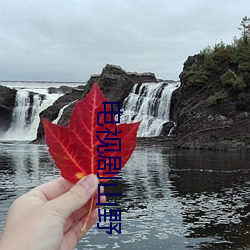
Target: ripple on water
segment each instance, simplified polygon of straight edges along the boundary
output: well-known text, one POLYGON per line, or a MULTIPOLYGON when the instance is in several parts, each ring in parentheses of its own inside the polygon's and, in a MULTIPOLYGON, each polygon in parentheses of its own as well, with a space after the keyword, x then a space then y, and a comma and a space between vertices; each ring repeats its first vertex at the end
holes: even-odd
MULTIPOLYGON (((182 166, 177 156, 170 155, 160 148, 144 147, 137 148, 122 174, 123 180, 116 181, 123 194, 122 197, 110 197, 108 201, 116 201, 119 207, 114 207, 122 210, 122 234, 107 235, 104 230, 99 230, 95 227, 90 230, 77 246, 77 250, 86 249, 139 249, 184 249, 188 248, 197 249, 230 249, 236 239, 244 241, 240 246, 246 246, 249 238, 250 194, 249 196, 250 182, 245 180, 250 173, 249 169, 219 169, 220 163, 213 160, 208 169, 199 167, 201 166, 200 158, 196 159, 183 158, 184 162, 182 166), (214 167, 217 163, 218 168, 214 167)), ((0 194, 0 218, 2 222, 12 199, 36 185, 50 180, 60 175, 47 153, 47 147, 36 145, 4 145, 0 150, 0 173, 1 177, 0 194)))

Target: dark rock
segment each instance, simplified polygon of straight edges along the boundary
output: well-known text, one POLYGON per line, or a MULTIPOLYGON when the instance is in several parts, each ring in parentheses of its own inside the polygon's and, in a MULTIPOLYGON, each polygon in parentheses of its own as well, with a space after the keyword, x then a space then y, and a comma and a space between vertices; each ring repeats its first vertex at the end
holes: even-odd
POLYGON ((180 104, 179 105, 179 101, 181 98, 181 88, 177 88, 177 89, 173 91, 171 99, 171 103, 170 110, 169 119, 172 121, 176 122, 177 120, 178 108, 180 104))
MULTIPOLYGON (((17 91, 16 89, 12 89, 4 86, 0 86, 0 94, 1 92, 0 99, 0 131, 3 132, 7 131, 11 126, 13 113, 14 110, 16 105, 16 99, 17 91)), ((34 96, 36 95, 40 95, 40 102, 44 101, 45 95, 42 95, 35 92, 30 91, 29 94, 29 103, 30 105, 28 110, 28 114, 26 118, 26 122, 29 123, 31 122, 32 109, 34 102, 34 96)))
POLYGON ((167 149, 173 149, 174 147, 175 137, 171 136, 156 136, 154 137, 141 137, 137 138, 137 147, 146 146, 159 147, 167 149))
POLYGON ((27 120, 26 119, 27 124, 30 123, 31 123, 31 119, 33 107, 34 101, 34 96, 39 95, 40 99, 40 105, 43 102, 46 97, 46 95, 37 93, 32 91, 30 91, 29 94, 29 102, 30 106, 29 104, 28 114, 26 118, 27 120))
POLYGON ((12 119, 12 113, 15 106, 15 102, 16 94, 17 90, 13 89, 3 86, 0 85, 0 127, 0 132, 4 132, 5 131, 10 127, 12 119))
POLYGON ((48 88, 48 93, 53 94, 53 93, 60 94, 72 93, 72 91, 77 90, 83 90, 85 86, 79 85, 77 88, 68 86, 61 86, 57 88, 58 87, 52 87, 48 88))
POLYGON ((72 88, 67 86, 62 86, 58 87, 49 87, 48 89, 48 93, 51 94, 57 94, 70 93, 72 92, 72 88))
MULTIPOLYGON (((75 103, 74 101, 81 99, 84 89, 72 88, 71 93, 67 93, 62 96, 55 101, 52 105, 40 113, 40 119, 44 118, 50 121, 52 121, 56 119, 58 115, 60 110, 66 105, 70 104, 72 101, 72 103, 69 107, 64 110, 64 113, 66 113, 67 121, 68 123, 68 117, 69 117, 71 113, 75 103)), ((43 127, 41 121, 40 123, 37 132, 37 138, 39 139, 44 137, 44 132, 43 127)), ((65 125, 65 116, 62 116, 58 123, 58 124, 66 126, 65 125)))
POLYGON ((250 113, 246 112, 241 112, 243 113, 239 113, 235 118, 235 121, 241 121, 249 118, 250 117, 250 113))
POLYGON ((160 136, 167 136, 169 135, 171 130, 175 125, 173 122, 167 122, 163 124, 162 130, 160 134, 160 136))
POLYGON ((141 73, 141 74, 133 72, 126 72, 125 70, 118 66, 107 64, 103 69, 101 75, 92 75, 88 82, 86 89, 86 94, 90 90, 94 82, 98 83, 106 98, 107 98, 114 102, 120 102, 122 106, 124 100, 129 94, 134 84, 138 83, 149 82, 158 82, 154 74, 152 73, 141 73))
MULTIPOLYGON (((74 100, 84 98, 91 88, 94 82, 98 83, 106 98, 108 98, 110 101, 123 103, 124 99, 128 96, 134 84, 138 83, 147 82, 157 82, 156 76, 152 73, 144 73, 140 74, 136 73, 131 73, 127 72, 118 66, 112 65, 107 64, 102 71, 101 75, 92 75, 84 89, 84 94, 82 87, 72 88, 72 92, 66 94, 62 97, 57 100, 52 106, 42 112, 40 115, 41 118, 45 118, 52 122, 57 116, 61 108, 69 103, 74 100)), ((67 126, 74 106, 74 103, 64 110, 63 114, 60 120, 59 119, 59 124, 63 126, 67 126)), ((41 123, 40 123, 37 136, 38 139, 44 136, 43 128, 41 123)), ((55 89, 51 89, 51 91, 55 91, 55 89)))
POLYGON ((190 76, 189 73, 188 73, 193 64, 200 65, 203 63, 203 57, 201 55, 197 54, 193 55, 195 56, 189 56, 185 62, 184 61, 184 66, 183 70, 179 76, 179 79, 180 77, 182 83, 182 87, 184 88, 188 86, 190 76))
MULTIPOLYGON (((180 75, 181 87, 173 93, 173 117, 176 113, 177 123, 177 129, 176 146, 182 148, 212 149, 223 150, 235 150, 250 149, 250 144, 248 139, 250 132, 250 118, 248 108, 248 104, 239 108, 237 105, 233 96, 229 95, 215 105, 208 105, 208 100, 214 93, 222 91, 223 87, 220 80, 221 75, 219 70, 214 74, 210 72, 207 82, 198 86, 190 83, 190 74, 189 70, 192 65, 195 64, 197 69, 203 62, 202 56, 196 55, 188 58, 184 65, 183 71, 180 75)), ((244 102, 249 103, 250 97, 244 102)))
POLYGON ((85 89, 85 85, 80 85, 78 86, 76 86, 78 87, 73 89, 80 90, 84 90, 85 89))

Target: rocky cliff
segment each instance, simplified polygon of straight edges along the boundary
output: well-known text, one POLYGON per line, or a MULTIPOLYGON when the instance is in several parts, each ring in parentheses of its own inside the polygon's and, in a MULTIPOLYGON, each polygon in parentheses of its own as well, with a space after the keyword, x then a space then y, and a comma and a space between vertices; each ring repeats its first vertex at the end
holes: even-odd
POLYGON ((93 83, 96 82, 98 83, 106 98, 110 99, 112 101, 117 102, 121 102, 121 106, 126 97, 128 96, 134 84, 138 83, 153 82, 157 82, 156 76, 152 73, 145 73, 127 72, 119 66, 107 64, 103 69, 101 75, 92 75, 89 80, 87 85, 86 92, 88 92, 91 88, 93 83))
MULTIPOLYGON (((184 64, 183 70, 180 75, 181 87, 173 92, 170 114, 171 120, 175 121, 177 125, 174 132, 175 138, 171 136, 171 141, 177 148, 227 150, 250 150, 250 77, 248 63, 241 66, 242 58, 239 63, 231 58, 225 52, 222 55, 213 53, 208 56, 201 53, 188 58, 184 64)), ((60 110, 66 105, 73 101, 83 99, 91 88, 92 84, 96 81, 99 85, 106 97, 113 101, 122 103, 131 91, 132 87, 136 83, 149 82, 159 82, 153 73, 130 73, 117 66, 107 64, 103 69, 100 75, 92 75, 84 88, 70 88, 50 89, 51 92, 62 92, 66 93, 51 106, 40 114, 40 118, 45 118, 52 121, 57 117, 60 110)), ((7 130, 10 126, 13 111, 15 104, 16 90, 10 89, 6 87, 0 86, 0 132, 7 130)), ((64 110, 64 113, 59 121, 60 125, 65 126, 67 125, 74 106, 74 102, 64 110)), ((167 138, 168 133, 174 124, 166 123, 161 134, 162 138, 167 138)), ((44 134, 42 124, 40 123, 37 135, 38 139, 43 138, 44 134)))
POLYGON ((236 64, 230 66, 226 59, 221 61, 216 70, 211 70, 204 72, 205 57, 202 54, 190 56, 184 64, 183 72, 180 75, 181 87, 175 91, 173 97, 174 103, 173 108, 176 112, 177 126, 176 146, 182 148, 214 149, 219 150, 235 150, 250 149, 250 83, 246 78, 244 81, 244 89, 237 88, 223 84, 223 76, 226 72, 230 71, 239 77, 236 64))
POLYGON ((10 127, 12 119, 12 113, 15 106, 16 90, 3 86, 0 85, 0 127, 0 132, 4 132, 5 131, 10 127))

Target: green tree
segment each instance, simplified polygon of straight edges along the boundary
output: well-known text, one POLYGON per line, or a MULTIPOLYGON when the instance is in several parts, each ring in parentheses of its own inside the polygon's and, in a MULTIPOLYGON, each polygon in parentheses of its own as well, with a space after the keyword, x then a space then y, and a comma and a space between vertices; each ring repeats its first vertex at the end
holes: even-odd
POLYGON ((243 16, 241 23, 240 21, 240 26, 242 26, 237 28, 242 31, 242 37, 245 43, 247 44, 249 36, 250 36, 250 17, 249 19, 246 15, 244 18, 243 16))

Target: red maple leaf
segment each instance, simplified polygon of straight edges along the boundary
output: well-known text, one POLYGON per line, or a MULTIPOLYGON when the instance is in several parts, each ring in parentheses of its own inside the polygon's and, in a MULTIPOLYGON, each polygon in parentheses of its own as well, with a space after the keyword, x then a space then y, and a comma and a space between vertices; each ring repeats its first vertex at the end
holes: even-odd
POLYGON ((136 145, 136 135, 140 122, 128 124, 105 123, 105 114, 109 120, 111 118, 107 116, 113 116, 112 113, 108 114, 107 112, 111 112, 111 107, 109 106, 104 114, 104 106, 103 102, 109 102, 109 100, 105 99, 97 83, 94 84, 90 92, 83 100, 77 102, 74 108, 67 127, 63 127, 52 123, 44 119, 42 121, 45 132, 45 136, 46 142, 49 148, 49 151, 53 158, 63 177, 71 182, 75 183, 80 179, 89 174, 98 174, 101 182, 108 181, 107 177, 111 177, 117 174, 118 170, 114 170, 107 168, 103 170, 105 166, 110 166, 110 159, 113 158, 113 167, 116 163, 116 169, 119 163, 121 169, 130 157, 136 145), (120 151, 116 151, 118 146, 118 140, 115 138, 120 138, 120 151), (104 147, 105 143, 109 143, 109 145, 104 147), (98 166, 99 159, 99 168, 98 166))

